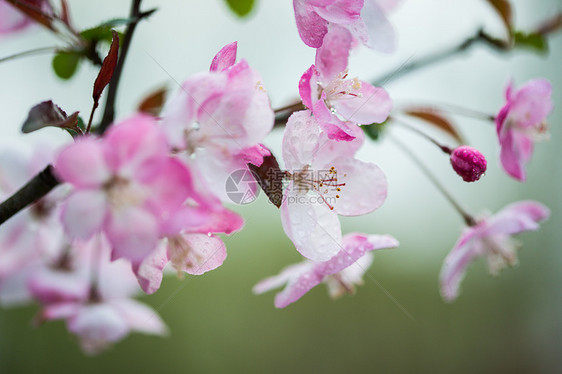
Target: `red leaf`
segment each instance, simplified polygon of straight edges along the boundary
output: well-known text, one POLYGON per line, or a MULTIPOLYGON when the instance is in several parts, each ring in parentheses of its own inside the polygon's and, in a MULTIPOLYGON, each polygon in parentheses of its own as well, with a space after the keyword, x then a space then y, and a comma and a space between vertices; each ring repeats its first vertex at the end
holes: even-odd
POLYGON ((49 100, 41 103, 35 106, 29 111, 28 116, 22 127, 22 133, 29 133, 45 127, 56 127, 73 130, 77 133, 82 133, 81 129, 78 126, 78 111, 69 116, 59 107, 49 100))
POLYGON ((269 156, 264 157, 262 165, 258 167, 252 164, 248 163, 248 167, 253 173, 262 189, 268 197, 271 203, 280 208, 283 196, 283 179, 284 173, 280 168, 275 156, 272 154, 269 156))
POLYGON ((434 126, 440 130, 450 135, 461 144, 466 144, 460 133, 456 129, 451 120, 450 120, 445 116, 434 109, 430 108, 422 107, 417 108, 411 108, 404 111, 404 114, 420 119, 434 126))
POLYGON ((509 0, 487 0, 490 5, 494 8, 501 18, 506 28, 508 34, 511 40, 513 30, 512 23, 512 7, 509 0))
POLYGON ((166 97, 167 89, 163 87, 153 92, 146 97, 141 102, 138 107, 138 111, 156 116, 160 114, 166 97))
POLYGON ((100 70, 94 84, 93 96, 94 102, 96 106, 102 93, 104 89, 109 83, 112 77, 118 61, 119 39, 118 33, 116 31, 112 30, 113 39, 108 54, 103 61, 102 66, 100 70))

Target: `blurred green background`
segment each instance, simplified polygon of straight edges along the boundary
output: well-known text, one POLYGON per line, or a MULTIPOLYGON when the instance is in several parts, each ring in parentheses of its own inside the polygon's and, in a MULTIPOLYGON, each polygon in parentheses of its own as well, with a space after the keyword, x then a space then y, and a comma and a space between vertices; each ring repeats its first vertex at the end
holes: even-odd
MULTIPOLYGON (((140 299, 156 308, 171 330, 169 338, 133 335, 97 357, 86 357, 61 323, 50 323, 37 329, 30 326, 36 307, 0 310, 0 373, 199 372, 203 373, 322 372, 556 373, 562 371, 562 247, 562 170, 559 150, 562 145, 562 38, 559 34, 551 40, 551 54, 543 57, 520 52, 505 57, 481 48, 386 86, 396 102, 451 102, 493 113, 503 104, 503 86, 512 77, 518 85, 534 77, 543 76, 553 81, 555 110, 550 119, 552 140, 538 145, 524 185, 508 179, 497 165, 497 147, 492 125, 461 118, 459 124, 466 137, 487 156, 490 165, 487 175, 475 185, 464 184, 451 171, 444 156, 415 136, 396 130, 470 212, 496 211, 514 200, 534 199, 551 207, 553 216, 538 232, 522 234, 519 268, 505 270, 498 279, 488 275, 483 260, 470 266, 459 300, 449 305, 440 300, 437 277, 443 260, 463 228, 461 220, 416 167, 385 139, 360 151, 362 158, 378 162, 389 176, 389 198, 380 210, 366 217, 343 219, 344 232, 388 233, 400 239, 400 248, 379 252, 358 294, 331 301, 322 285, 283 311, 273 307, 274 292, 256 297, 250 290, 257 281, 300 259, 282 230, 278 211, 262 196, 249 206, 233 207, 246 218, 246 229, 226 239, 229 256, 222 267, 202 277, 166 278, 162 288, 154 295, 140 299)), ((157 5, 162 9, 138 29, 123 79, 119 101, 122 116, 127 115, 147 92, 164 82, 174 87, 169 75, 180 81, 193 73, 207 68, 213 55, 227 42, 239 40, 239 55, 261 72, 275 108, 296 96, 296 85, 302 72, 313 62, 313 51, 300 43, 294 23, 290 1, 261 1, 247 21, 237 20, 219 0, 146 1, 145 8, 157 5), (164 65, 165 73, 151 60, 151 56, 164 65)), ((398 52, 391 57, 364 50, 352 56, 350 75, 369 79, 408 60, 457 43, 481 26, 501 34, 501 23, 482 0, 409 0, 392 17, 400 36, 398 52)), ((49 55, 0 64, 0 103, 5 121, 0 128, 2 142, 18 136, 18 125, 32 105, 49 97, 64 107, 90 111, 90 89, 96 69, 83 65, 74 81, 62 83, 51 75, 49 55)), ((70 2, 77 25, 92 26, 105 19, 128 14, 128 1, 70 2)), ((517 26, 529 28, 562 8, 558 0, 531 1, 515 0, 517 26)), ((22 35, 0 39, 0 56, 51 44, 56 40, 37 28, 22 35)), ((48 130, 25 138, 31 141, 64 141, 60 133, 48 130)), ((266 143, 279 155, 281 134, 276 132, 266 143)))

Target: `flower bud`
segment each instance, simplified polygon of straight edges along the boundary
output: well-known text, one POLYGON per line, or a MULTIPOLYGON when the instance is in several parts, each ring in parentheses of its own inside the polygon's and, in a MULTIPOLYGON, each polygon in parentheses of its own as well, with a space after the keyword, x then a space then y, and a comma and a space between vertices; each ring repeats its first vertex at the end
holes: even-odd
POLYGON ((468 146, 460 146, 451 152, 450 160, 453 168, 458 175, 462 177, 465 182, 473 182, 479 180, 481 176, 485 173, 487 166, 487 162, 484 156, 477 150, 468 146))

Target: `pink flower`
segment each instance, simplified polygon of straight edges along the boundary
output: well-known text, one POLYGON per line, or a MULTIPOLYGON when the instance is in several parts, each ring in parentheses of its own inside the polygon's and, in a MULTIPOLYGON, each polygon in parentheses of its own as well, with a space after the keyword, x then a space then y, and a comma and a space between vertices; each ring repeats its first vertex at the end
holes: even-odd
POLYGON ((23 29, 32 23, 32 21, 22 13, 15 8, 4 0, 0 0, 0 35, 18 31, 23 29))
POLYGON ((62 219, 65 230, 71 238, 87 239, 97 232, 103 231, 107 236, 113 248, 113 258, 126 257, 134 263, 142 261, 151 251, 155 249, 163 231, 168 230, 163 225, 165 218, 181 207, 191 193, 191 176, 186 166, 176 159, 168 156, 169 148, 165 136, 153 119, 147 116, 138 115, 110 128, 103 139, 83 138, 63 149, 55 163, 55 169, 60 178, 74 187, 74 191, 66 201, 63 210, 62 219))
POLYGON ((355 38, 368 47, 383 52, 393 52, 395 45, 395 31, 386 16, 400 1, 396 0, 293 0, 294 9, 298 31, 304 43, 313 48, 320 48, 330 27, 337 25, 347 29, 355 38))
POLYGON ((346 142, 331 140, 320 128, 315 118, 310 111, 301 111, 293 114, 288 120, 283 139, 283 157, 289 178, 289 183, 285 190, 281 207, 281 217, 284 230, 302 255, 314 261, 326 261, 340 251, 342 238, 338 215, 349 216, 363 215, 376 210, 384 202, 387 192, 387 183, 385 175, 377 165, 357 160, 353 156, 365 140, 362 131, 356 126, 353 140, 346 142))
POLYGON ((533 151, 533 140, 539 140, 547 134, 546 119, 553 109, 553 103, 551 97, 552 88, 549 82, 544 79, 533 79, 515 91, 511 82, 506 89, 506 103, 496 117, 496 128, 501 149, 500 158, 504 170, 515 179, 522 181, 526 180, 525 166, 530 159, 533 151))
POLYGON ((354 284, 362 284, 362 277, 373 261, 372 251, 387 248, 394 248, 399 245, 398 241, 391 236, 352 234, 347 234, 342 241, 342 250, 336 255, 326 262, 314 262, 309 260, 287 267, 277 275, 263 280, 254 287, 253 292, 259 294, 286 285, 285 289, 276 295, 275 304, 276 308, 283 308, 298 300, 318 284, 325 283, 328 287, 330 296, 334 298, 346 293, 354 293, 354 284))
POLYGON ((123 259, 111 262, 109 244, 101 237, 96 237, 88 242, 73 247, 71 253, 75 259, 68 270, 60 269, 37 275, 32 284, 34 291, 45 304, 39 316, 39 321, 65 319, 68 330, 79 338, 83 350, 89 354, 95 354, 106 348, 111 344, 120 340, 133 331, 149 334, 165 335, 168 329, 153 309, 129 298, 138 292, 138 286, 129 264, 123 259), (86 280, 97 279, 94 287, 86 280), (92 269, 96 269, 100 273, 90 274, 92 269))
POLYGON ((479 257, 486 257, 488 264, 489 272, 495 276, 507 265, 514 266, 517 262, 516 243, 510 236, 524 231, 535 230, 539 228, 538 223, 547 219, 550 214, 548 208, 536 202, 530 201, 524 201, 509 205, 498 213, 488 218, 480 220, 475 226, 470 227, 465 230, 451 252, 447 256, 440 274, 441 294, 446 301, 453 301, 458 296, 460 284, 464 276, 466 269, 470 263, 479 257))
MULTIPOLYGON (((184 272, 193 275, 200 275, 217 268, 223 263, 227 255, 225 245, 221 238, 214 234, 221 233, 230 234, 239 230, 243 227, 244 221, 239 215, 223 207, 220 201, 205 188, 202 188, 196 192, 198 200, 189 200, 186 208, 177 212, 178 213, 169 219, 176 222, 169 225, 180 225, 181 229, 172 229, 156 250, 141 263, 134 265, 133 269, 142 288, 145 292, 150 294, 159 289, 163 276, 163 270, 170 262, 180 277, 184 272), (199 219, 193 220, 197 215, 199 219)), ((200 178, 194 178, 198 181, 193 185, 203 187, 200 178)))
MULTIPOLYGON (((43 264, 44 258, 52 256, 58 252, 65 242, 62 228, 58 219, 60 212, 60 202, 65 194, 65 187, 59 187, 37 202, 19 213, 0 226, 0 304, 5 306, 20 305, 31 301, 31 296, 27 287, 28 278, 43 264)), ((32 151, 28 144, 21 144, 12 142, 0 152, 0 200, 7 198, 47 165, 54 158, 50 148, 36 145, 32 151)))
POLYGON ((331 139, 344 140, 351 140, 352 127, 356 124, 363 124, 382 123, 387 119, 392 107, 392 102, 387 92, 382 88, 375 87, 368 83, 355 78, 349 80, 347 70, 347 60, 349 47, 352 41, 349 32, 345 29, 336 26, 331 28, 325 38, 323 46, 316 51, 316 65, 312 65, 303 75, 299 83, 299 92, 304 104, 312 111, 322 127, 331 139))
POLYGON ((171 144, 176 150, 189 158, 190 167, 198 169, 215 195, 227 200, 224 187, 229 174, 236 170, 246 168, 247 161, 259 165, 263 162, 263 156, 270 153, 259 145, 273 128, 274 115, 266 92, 262 85, 260 76, 244 59, 235 64, 237 47, 236 41, 224 47, 214 58, 209 72, 202 72, 191 77, 184 82, 178 95, 167 102, 163 114, 163 127, 171 144))

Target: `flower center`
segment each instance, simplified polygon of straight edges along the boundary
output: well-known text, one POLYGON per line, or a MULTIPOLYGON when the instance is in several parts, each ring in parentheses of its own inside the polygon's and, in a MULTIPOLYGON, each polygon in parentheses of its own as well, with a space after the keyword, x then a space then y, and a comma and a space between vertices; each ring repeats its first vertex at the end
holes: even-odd
POLYGON ((294 183, 294 188, 305 193, 312 191, 317 193, 325 204, 332 210, 334 209, 334 204, 340 197, 342 189, 347 184, 339 182, 336 168, 333 166, 328 170, 322 170, 316 171, 310 170, 310 166, 306 166, 303 170, 287 174, 294 183))
POLYGON ((104 185, 104 189, 108 197, 109 204, 116 210, 128 206, 136 206, 140 205, 144 202, 146 195, 142 189, 139 186, 132 183, 126 178, 116 176, 104 185))

